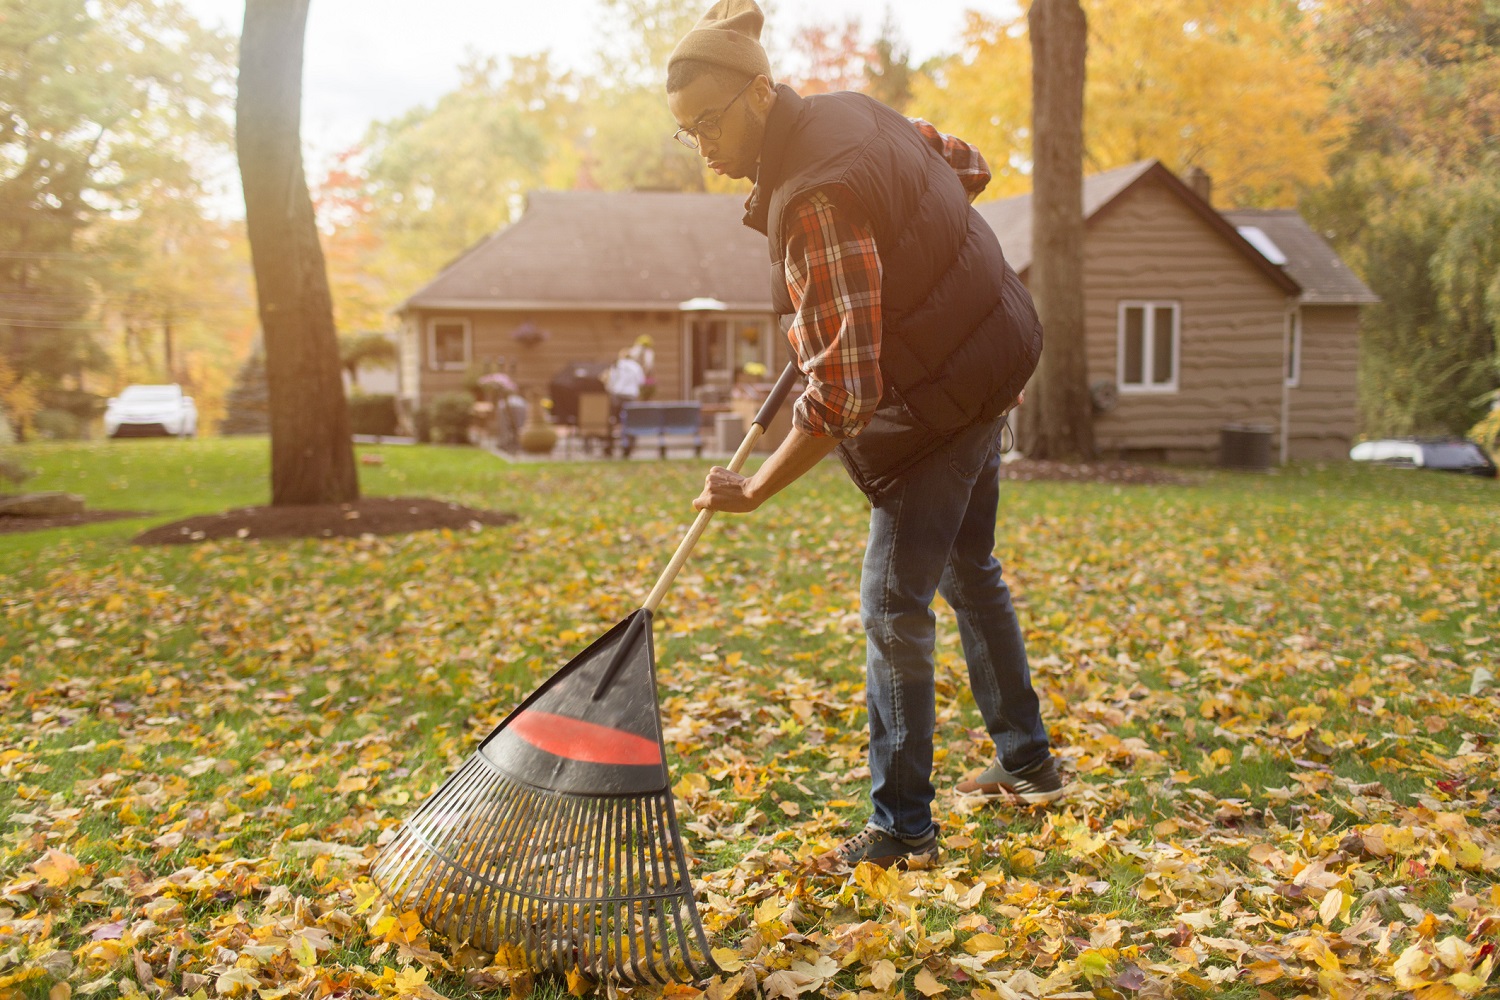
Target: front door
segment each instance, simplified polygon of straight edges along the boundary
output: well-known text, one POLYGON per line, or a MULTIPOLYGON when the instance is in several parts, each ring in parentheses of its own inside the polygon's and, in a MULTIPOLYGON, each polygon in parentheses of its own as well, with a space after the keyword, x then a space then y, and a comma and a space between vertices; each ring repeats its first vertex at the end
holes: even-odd
POLYGON ((751 363, 759 364, 769 371, 773 364, 774 352, 773 325, 767 316, 720 314, 690 320, 687 325, 685 351, 689 361, 684 367, 687 383, 684 387, 684 398, 695 399, 707 395, 721 395, 726 398, 734 382, 735 373, 751 363))

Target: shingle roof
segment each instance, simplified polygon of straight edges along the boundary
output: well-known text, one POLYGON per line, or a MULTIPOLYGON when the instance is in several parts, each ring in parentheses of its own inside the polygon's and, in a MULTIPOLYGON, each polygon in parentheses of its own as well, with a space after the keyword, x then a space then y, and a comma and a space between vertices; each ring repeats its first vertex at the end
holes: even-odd
POLYGON ((472 247, 413 295, 400 308, 453 308, 536 307, 594 309, 663 309, 695 297, 716 298, 735 310, 771 311, 766 238, 743 225, 743 195, 649 192, 537 192, 530 195, 522 218, 472 247))
MULTIPOLYGON (((1226 218, 1190 189, 1158 160, 1150 159, 1085 177, 1083 184, 1083 215, 1086 223, 1106 208, 1128 189, 1149 175, 1154 176, 1176 193, 1186 206, 1197 214, 1253 265, 1289 294, 1301 294, 1301 289, 1293 273, 1270 262, 1244 238, 1226 218)), ((996 232, 1007 260, 1017 272, 1025 272, 1033 258, 1031 194, 998 201, 977 204, 976 208, 996 232)))
POLYGON ((1236 226, 1254 226, 1267 235, 1286 256, 1285 269, 1304 287, 1303 302, 1309 304, 1368 304, 1380 301, 1379 297, 1344 263, 1337 253, 1294 209, 1238 210, 1223 213, 1236 226))
MULTIPOLYGON (((997 235, 1006 259, 1017 272, 1025 271, 1032 261, 1032 197, 1030 193, 1001 200, 977 203, 975 207, 997 235)), ((1086 220, 1145 174, 1157 161, 1148 160, 1084 177, 1083 213, 1086 220)))
MULTIPOLYGON (((700 296, 718 299, 734 310, 771 311, 765 238, 742 224, 742 195, 658 192, 539 191, 530 195, 521 219, 470 248, 399 308, 498 308, 663 309, 700 296)), ((1188 201, 1279 282, 1301 284, 1304 302, 1312 304, 1366 304, 1379 300, 1294 210, 1246 210, 1217 214, 1155 160, 1147 160, 1084 178, 1084 216, 1089 219, 1147 174, 1158 170, 1188 201), (1273 265, 1234 231, 1243 224, 1259 227, 1287 254, 1284 268, 1273 265)), ((1032 202, 1029 194, 975 206, 998 235, 1006 258, 1018 272, 1032 263, 1032 202)))

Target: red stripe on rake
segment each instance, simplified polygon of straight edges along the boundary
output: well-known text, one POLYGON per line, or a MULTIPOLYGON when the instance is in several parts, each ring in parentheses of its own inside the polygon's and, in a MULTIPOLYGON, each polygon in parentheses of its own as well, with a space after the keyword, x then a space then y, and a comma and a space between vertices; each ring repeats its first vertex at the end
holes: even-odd
POLYGON ((661 765, 662 759, 658 743, 631 733, 530 708, 514 718, 508 728, 533 746, 548 753, 574 761, 611 765, 661 765))

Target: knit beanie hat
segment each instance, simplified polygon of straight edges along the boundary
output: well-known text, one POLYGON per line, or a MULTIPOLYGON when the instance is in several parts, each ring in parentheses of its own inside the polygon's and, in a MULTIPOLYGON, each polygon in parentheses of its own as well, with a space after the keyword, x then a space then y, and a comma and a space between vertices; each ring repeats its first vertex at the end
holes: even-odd
POLYGON ((768 58, 759 40, 765 16, 754 0, 718 0, 689 32, 680 41, 668 59, 668 67, 680 60, 691 59, 732 69, 752 77, 759 75, 771 76, 768 58))

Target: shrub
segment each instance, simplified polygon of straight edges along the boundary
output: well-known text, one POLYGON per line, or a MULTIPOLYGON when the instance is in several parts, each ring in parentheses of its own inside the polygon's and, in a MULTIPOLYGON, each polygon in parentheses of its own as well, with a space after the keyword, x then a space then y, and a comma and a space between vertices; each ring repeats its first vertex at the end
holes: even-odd
POLYGON ((354 435, 391 436, 396 433, 398 424, 396 397, 389 394, 357 394, 351 396, 348 401, 351 428, 354 435))
POLYGON ((431 438, 436 443, 467 443, 475 402, 470 393, 448 392, 436 395, 428 405, 428 418, 431 438))
POLYGON ((79 440, 86 436, 86 422, 68 410, 49 408, 40 410, 33 418, 33 427, 37 437, 44 440, 79 440))

